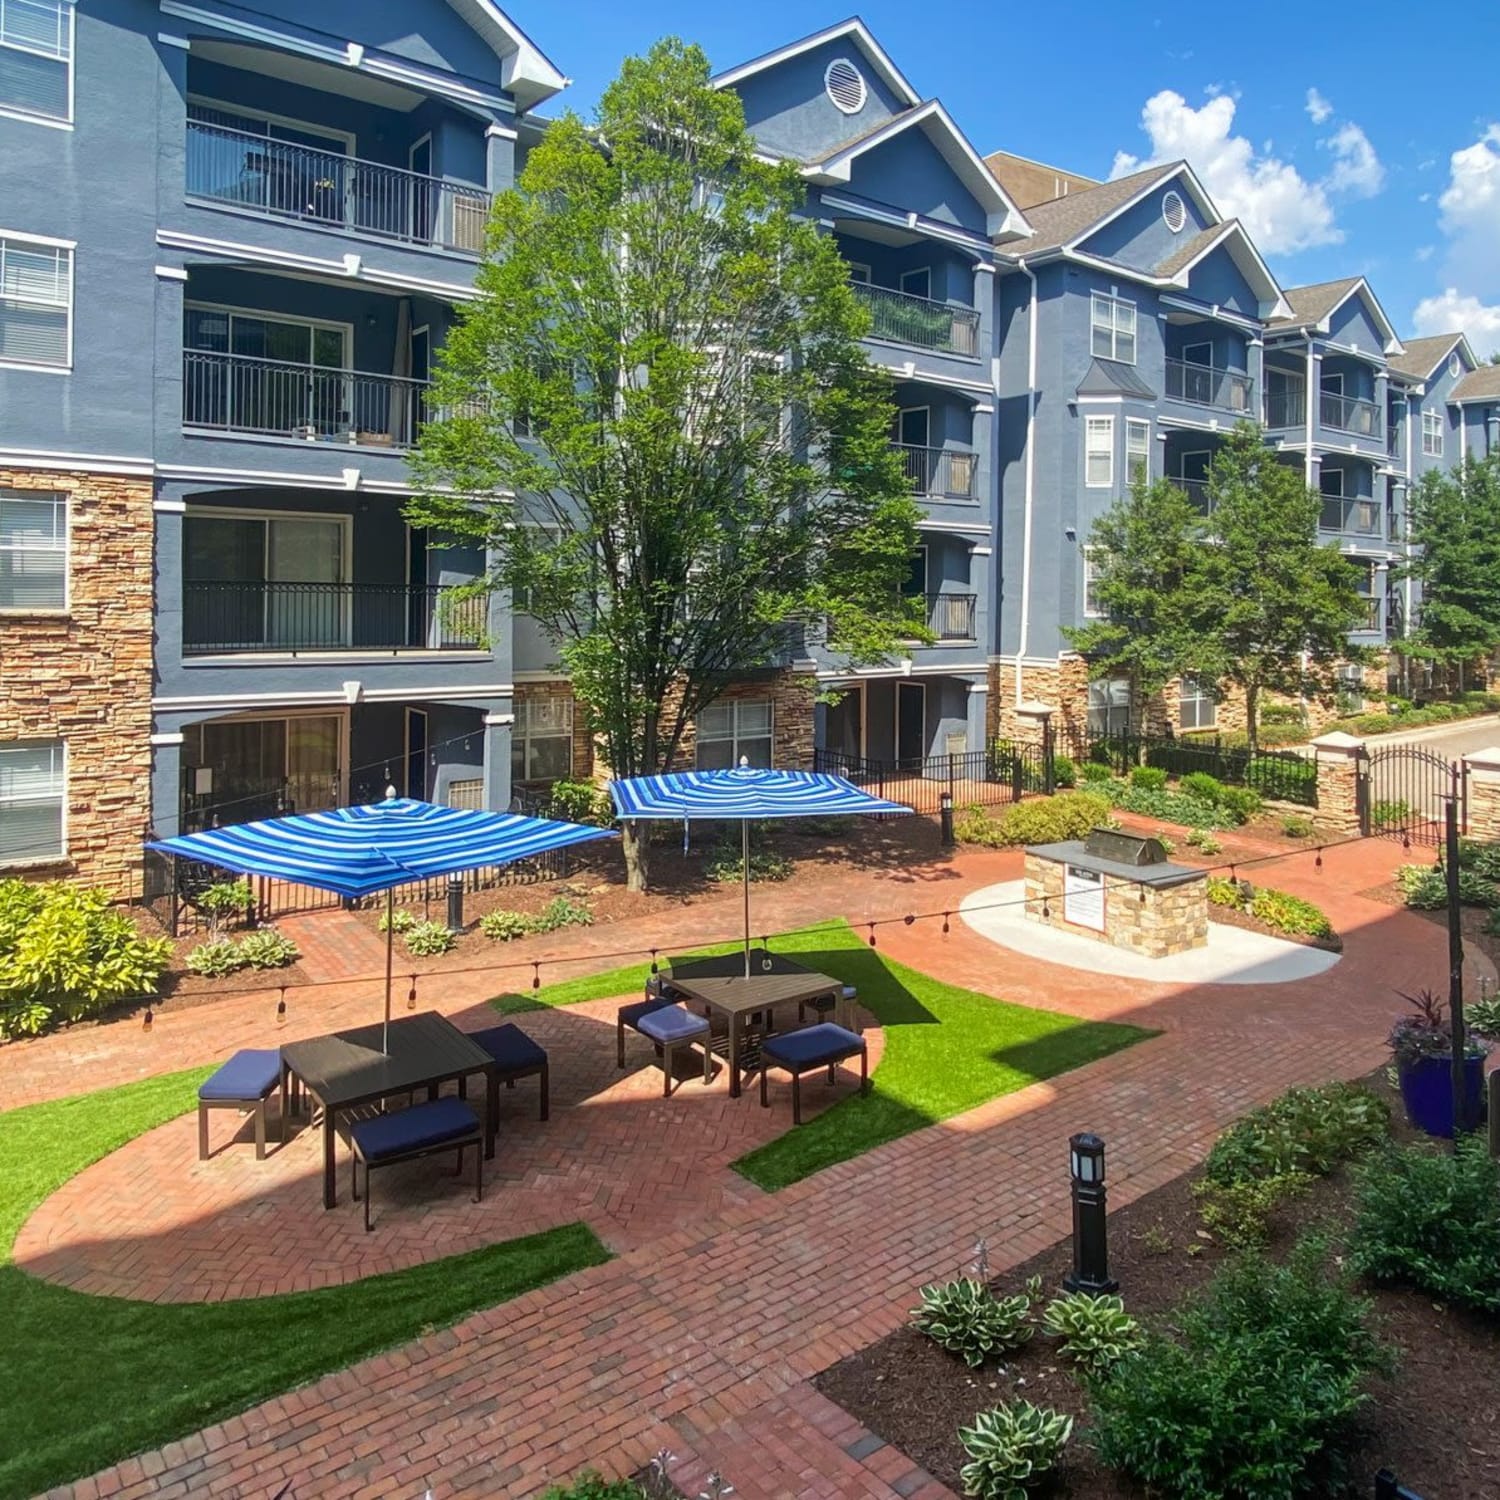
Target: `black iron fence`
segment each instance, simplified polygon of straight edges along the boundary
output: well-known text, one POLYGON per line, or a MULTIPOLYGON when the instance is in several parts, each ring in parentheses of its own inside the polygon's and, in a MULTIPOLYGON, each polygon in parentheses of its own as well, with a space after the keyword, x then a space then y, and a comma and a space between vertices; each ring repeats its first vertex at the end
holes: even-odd
POLYGON ((1129 735, 1096 739, 1086 747, 1085 758, 1108 765, 1121 776, 1137 766, 1159 767, 1175 778, 1193 772, 1205 772, 1226 784, 1248 786, 1264 798, 1317 807, 1317 774, 1315 760, 1294 751, 1266 749, 1253 754, 1246 745, 1226 744, 1221 737, 1191 737, 1129 735))
POLYGON ((937 815, 944 793, 951 795, 954 807, 1002 805, 1019 800, 1026 793, 1052 791, 1051 760, 1039 746, 1020 746, 997 740, 987 750, 883 760, 823 749, 814 751, 814 770, 839 775, 872 794, 905 804, 921 815, 937 815))

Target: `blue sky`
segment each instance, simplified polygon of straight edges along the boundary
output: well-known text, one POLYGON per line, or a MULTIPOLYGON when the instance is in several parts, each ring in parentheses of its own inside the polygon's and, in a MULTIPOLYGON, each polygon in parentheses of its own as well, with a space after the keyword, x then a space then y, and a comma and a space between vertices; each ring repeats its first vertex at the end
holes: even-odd
MULTIPOLYGON (((1500 8, 1491 1, 1427 13, 1381 0, 1354 6, 1268 0, 1252 10, 1195 3, 1069 3, 1001 8, 957 0, 871 0, 858 12, 922 95, 940 97, 980 151, 1003 149, 1102 178, 1154 159, 1188 156, 1224 213, 1244 218, 1284 286, 1365 273, 1401 334, 1467 330, 1481 358, 1500 348, 1500 93, 1494 67, 1500 52, 1500 8)), ((703 44, 716 68, 725 68, 842 19, 851 12, 777 0, 719 6, 675 0, 632 6, 616 0, 574 0, 548 7, 524 0, 506 8, 575 84, 545 112, 569 105, 586 114, 626 53, 642 51, 659 35, 674 33, 703 44)))

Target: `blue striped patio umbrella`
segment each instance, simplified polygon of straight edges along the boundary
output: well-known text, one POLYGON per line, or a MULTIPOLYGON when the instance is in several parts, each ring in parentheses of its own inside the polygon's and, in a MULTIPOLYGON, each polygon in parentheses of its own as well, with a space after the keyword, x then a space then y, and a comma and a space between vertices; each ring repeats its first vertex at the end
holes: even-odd
POLYGON ((394 929, 390 919, 394 887, 407 882, 517 861, 585 841, 618 836, 610 829, 512 814, 450 808, 394 796, 382 802, 228 826, 150 842, 147 847, 214 865, 238 874, 264 876, 306 885, 351 898, 386 892, 387 930, 385 1026, 389 1027, 394 929))
POLYGON ((911 807, 868 794, 841 777, 825 773, 751 768, 744 760, 737 768, 664 774, 613 781, 609 790, 619 819, 738 821, 741 825, 744 920, 745 973, 750 974, 750 893, 749 826, 752 821, 802 817, 912 813, 911 807))

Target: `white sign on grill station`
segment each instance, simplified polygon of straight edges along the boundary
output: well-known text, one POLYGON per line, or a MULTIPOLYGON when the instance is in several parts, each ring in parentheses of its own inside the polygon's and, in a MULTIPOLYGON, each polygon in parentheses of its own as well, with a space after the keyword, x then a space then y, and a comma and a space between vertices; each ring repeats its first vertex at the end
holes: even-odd
POLYGON ((1064 864, 1064 919, 1068 923, 1100 932, 1105 931, 1105 896, 1103 875, 1099 872, 1070 864, 1064 864))

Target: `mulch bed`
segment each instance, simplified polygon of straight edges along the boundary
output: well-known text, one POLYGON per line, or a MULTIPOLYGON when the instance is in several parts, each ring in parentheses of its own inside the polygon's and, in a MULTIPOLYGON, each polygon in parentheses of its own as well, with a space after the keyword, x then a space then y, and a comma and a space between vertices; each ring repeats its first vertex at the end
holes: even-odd
POLYGON ((1233 926, 1288 942, 1337 953, 1342 951, 1343 946, 1342 939, 1337 936, 1327 938, 1289 932, 1269 926, 1248 912, 1231 907, 1211 906, 1209 920, 1214 923, 1233 926))
MULTIPOLYGON (((1500 1321, 1450 1309, 1417 1292, 1373 1289, 1374 1320, 1398 1361, 1393 1377, 1370 1382, 1371 1398, 1354 1431, 1352 1471, 1365 1495, 1377 1469, 1387 1467, 1425 1500, 1493 1500, 1500 1492, 1500 1413, 1495 1400, 1500 1362, 1500 1321)), ((813 1381, 825 1395, 956 1492, 965 1455, 956 1434, 978 1411, 1020 1397, 1079 1417, 1052 1494, 1072 1500, 1147 1500, 1142 1488, 1097 1464, 1087 1439, 1086 1401, 1069 1365, 1055 1357, 1054 1342, 1039 1335, 1003 1365, 975 1371, 908 1326, 836 1364, 813 1381)), ((1206 1283, 1227 1253, 1201 1235, 1192 1194, 1195 1171, 1110 1215, 1110 1266, 1130 1312, 1144 1318, 1166 1314, 1188 1293, 1206 1283)), ((1306 1229, 1346 1224, 1353 1187, 1348 1173, 1341 1170, 1284 1207, 1275 1224, 1270 1253, 1280 1255, 1306 1229)), ((1029 1275, 1040 1275, 1049 1296, 1071 1267, 1071 1243, 1065 1240, 994 1282, 1000 1295, 1018 1292, 1029 1275)), ((1381 1072, 1365 1080, 1392 1100, 1397 1139, 1415 1138, 1400 1115, 1399 1099, 1381 1072)), ((968 1247, 955 1247, 955 1275, 963 1271, 968 1247)))

